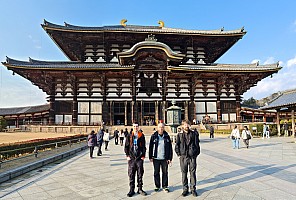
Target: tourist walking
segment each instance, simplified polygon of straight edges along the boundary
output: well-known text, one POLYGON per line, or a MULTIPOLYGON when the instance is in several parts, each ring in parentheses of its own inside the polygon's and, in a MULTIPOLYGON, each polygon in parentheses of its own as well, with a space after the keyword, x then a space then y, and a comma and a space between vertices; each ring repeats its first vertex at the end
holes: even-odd
POLYGON ((105 143, 105 150, 109 149, 108 148, 108 144, 110 139, 110 136, 107 128, 106 131, 104 133, 103 139, 105 143))
POLYGON ((269 126, 265 123, 264 122, 263 129, 262 139, 264 139, 264 135, 266 138, 270 138, 269 134, 270 135, 269 133, 271 132, 269 130, 269 126))
POLYGON ((214 127, 212 126, 210 126, 210 138, 214 138, 214 127))
POLYGON ((232 139, 233 149, 237 149, 235 148, 239 149, 240 133, 238 128, 236 124, 235 126, 231 133, 230 138, 232 139))
POLYGON ((96 132, 92 130, 90 134, 88 136, 88 144, 90 151, 90 156, 91 160, 93 158, 93 154, 94 148, 96 145, 96 141, 97 141, 95 133, 96 132))
POLYGON ((190 178, 190 188, 192 195, 196 197, 197 196, 196 187, 196 167, 197 163, 196 161, 197 157, 200 153, 199 138, 197 134, 193 131, 190 130, 190 122, 187 120, 183 120, 182 123, 183 130, 177 134, 176 144, 175 147, 175 151, 178 156, 180 160, 180 164, 182 175, 182 179, 183 189, 182 196, 187 196, 189 192, 188 191, 189 188, 187 175, 188 171, 188 167, 189 168, 190 178))
POLYGON ((146 151, 146 146, 145 137, 143 133, 139 131, 139 127, 138 123, 134 123, 133 126, 133 132, 126 137, 125 148, 124 148, 127 160, 128 160, 128 170, 130 191, 126 196, 131 197, 135 194, 134 189, 135 191, 135 176, 137 173, 137 181, 138 191, 137 193, 142 195, 144 196, 148 194, 143 190, 143 181, 144 167, 143 165, 145 157, 146 151))
POLYGON ((287 122, 285 121, 283 126, 284 130, 284 136, 289 136, 289 131, 288 133, 289 127, 289 126, 287 122))
POLYGON ((170 138, 170 137, 166 131, 164 131, 164 124, 159 122, 158 126, 158 130, 152 134, 149 145, 149 158, 150 162, 153 162, 154 172, 154 177, 155 189, 154 189, 157 193, 160 189, 160 188, 162 184, 162 187, 165 192, 169 192, 168 181, 168 166, 172 161, 173 154, 172 147, 172 142, 170 138), (160 176, 160 169, 161 167, 162 175, 162 183, 161 185, 160 176))
POLYGON ((120 145, 123 146, 124 138, 125 137, 123 129, 121 129, 121 131, 119 133, 120 145))
POLYGON ((117 128, 114 130, 114 135, 115 145, 118 145, 119 132, 117 128))
POLYGON ((97 134, 97 145, 98 147, 97 156, 101 156, 102 155, 102 151, 101 148, 103 143, 104 131, 103 127, 101 127, 97 134))
POLYGON ((252 135, 247 126, 244 126, 244 130, 242 132, 242 137, 243 141, 245 144, 248 149, 249 147, 249 141, 252 137, 252 135))

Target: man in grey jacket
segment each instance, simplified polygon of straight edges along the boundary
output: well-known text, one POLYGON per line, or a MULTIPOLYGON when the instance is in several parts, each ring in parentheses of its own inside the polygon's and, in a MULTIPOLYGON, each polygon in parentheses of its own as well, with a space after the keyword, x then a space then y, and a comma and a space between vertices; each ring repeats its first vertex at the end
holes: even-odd
POLYGON ((176 144, 175 147, 175 151, 178 156, 180 160, 180 165, 182 174, 182 178, 183 188, 182 196, 187 196, 189 192, 188 191, 189 187, 188 184, 188 180, 187 176, 188 172, 188 168, 189 166, 190 180, 190 189, 193 196, 195 197, 197 196, 196 187, 196 167, 197 163, 196 161, 197 157, 200 153, 199 138, 198 132, 197 132, 190 130, 190 123, 187 119, 182 121, 183 130, 177 134, 176 144))

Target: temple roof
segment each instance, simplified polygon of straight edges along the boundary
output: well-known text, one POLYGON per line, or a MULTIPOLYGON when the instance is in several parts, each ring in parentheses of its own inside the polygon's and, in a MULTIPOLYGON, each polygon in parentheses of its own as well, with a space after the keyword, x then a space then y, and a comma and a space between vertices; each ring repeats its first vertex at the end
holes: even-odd
MULTIPOLYGON (((29 61, 23 61, 12 59, 7 56, 6 62, 1 63, 9 68, 24 69, 36 69, 59 70, 99 70, 120 69, 124 70, 129 69, 134 69, 134 65, 121 66, 120 64, 116 63, 93 63, 70 61, 63 62, 59 61, 45 61, 37 60, 29 58, 29 61)), ((260 65, 257 63, 252 64, 221 64, 199 65, 188 65, 172 66, 168 66, 167 70, 172 70, 195 71, 209 71, 207 72, 221 71, 232 72, 230 71, 241 72, 267 72, 269 71, 276 72, 281 69, 278 63, 264 65, 260 65)))
POLYGON ((36 60, 29 58, 29 61, 23 61, 12 59, 8 57, 7 56, 6 61, 7 62, 2 62, 2 64, 9 68, 22 69, 32 69, 59 70, 96 70, 117 69, 132 69, 135 67, 130 65, 126 66, 119 65, 118 63, 94 63, 70 61, 60 62, 62 61, 46 61, 36 60))
POLYGON ((214 35, 232 35, 234 34, 243 35, 247 32, 244 31, 244 27, 234 30, 225 31, 224 28, 222 28, 214 30, 189 30, 177 28, 172 28, 156 26, 152 26, 130 25, 124 25, 126 26, 120 25, 107 26, 93 27, 89 27, 72 25, 68 23, 64 22, 64 26, 55 24, 44 20, 44 24, 42 24, 42 26, 45 30, 50 29, 54 30, 82 32, 100 32, 104 31, 125 32, 138 32, 159 33, 165 33, 169 34, 173 33, 180 34, 185 34, 214 35))
POLYGON ((49 109, 49 104, 47 104, 45 105, 34 106, 20 107, 4 108, 0 108, 0 116, 12 115, 27 114, 39 113, 41 112, 48 111, 49 109))
POLYGON ((44 24, 41 25, 50 37, 69 59, 70 60, 83 62, 90 58, 104 57, 107 63, 115 55, 120 52, 124 52, 136 44, 145 40, 147 36, 152 34, 160 42, 169 46, 172 50, 188 56, 194 56, 202 59, 206 63, 213 63, 234 45, 240 39, 247 33, 243 28, 227 31, 223 28, 215 30, 189 30, 159 26, 119 25, 110 26, 92 27, 75 26, 67 23, 64 26, 51 23, 45 20, 44 19, 44 24))
POLYGON ((285 107, 291 107, 296 106, 296 89, 291 89, 293 90, 288 90, 284 91, 277 97, 269 102, 269 104, 265 106, 260 108, 261 109, 265 110, 270 109, 279 109, 285 107))

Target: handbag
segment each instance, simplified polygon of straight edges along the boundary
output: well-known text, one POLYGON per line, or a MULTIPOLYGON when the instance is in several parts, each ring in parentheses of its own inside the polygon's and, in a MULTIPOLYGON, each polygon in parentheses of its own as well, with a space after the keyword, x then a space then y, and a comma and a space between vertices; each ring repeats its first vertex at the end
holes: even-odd
POLYGON ((251 139, 251 135, 247 133, 246 132, 247 140, 250 140, 251 139))
POLYGON ((231 136, 231 139, 234 140, 235 138, 235 136, 231 136))

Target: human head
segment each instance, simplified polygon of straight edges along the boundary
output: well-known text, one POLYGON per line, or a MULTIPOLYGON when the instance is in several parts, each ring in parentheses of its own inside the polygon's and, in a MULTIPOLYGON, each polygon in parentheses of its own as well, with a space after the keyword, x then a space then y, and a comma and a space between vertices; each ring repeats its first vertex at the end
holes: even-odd
POLYGON ((158 132, 161 136, 163 134, 164 128, 164 124, 163 123, 159 123, 158 126, 158 132))
POLYGON ((244 129, 248 130, 248 127, 246 126, 244 126, 244 129))
POLYGON ((133 130, 137 132, 139 131, 139 124, 136 122, 134 122, 133 125, 133 130))
POLYGON ((189 130, 190 126, 190 122, 187 120, 183 120, 182 123, 183 128, 187 133, 189 130))
POLYGON ((96 132, 93 130, 92 129, 91 134, 94 134, 96 132))
POLYGON ((236 130, 237 126, 236 124, 234 128, 235 128, 236 130))

